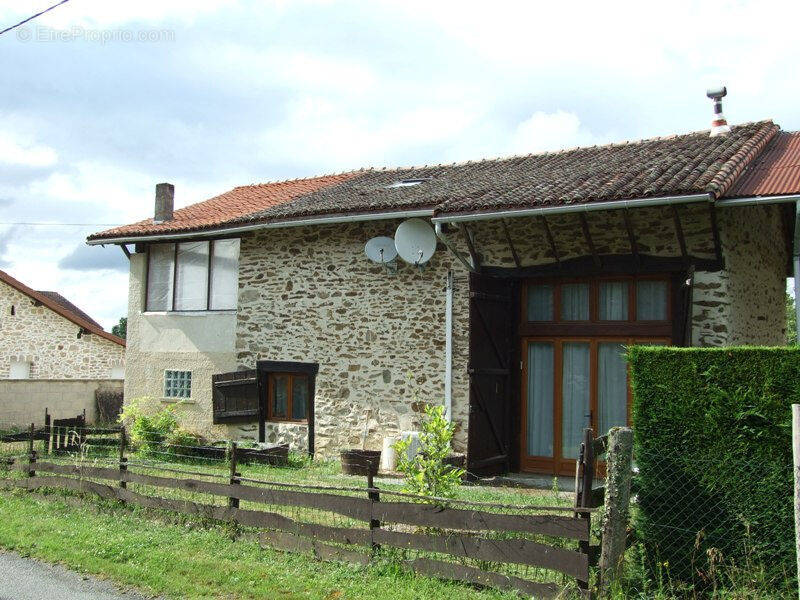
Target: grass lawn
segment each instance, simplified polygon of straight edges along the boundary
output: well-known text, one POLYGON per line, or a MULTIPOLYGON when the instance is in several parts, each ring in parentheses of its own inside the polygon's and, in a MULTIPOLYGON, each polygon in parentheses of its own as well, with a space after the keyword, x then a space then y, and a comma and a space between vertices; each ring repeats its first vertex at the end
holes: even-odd
POLYGON ((246 537, 234 540, 236 531, 230 527, 99 501, 68 502, 56 493, 46 498, 22 492, 0 492, 0 547, 47 561, 60 563, 72 569, 105 577, 124 585, 133 586, 146 593, 173 598, 277 598, 400 600, 441 599, 509 599, 517 596, 408 574, 389 562, 365 568, 319 562, 307 555, 282 553, 260 548, 257 542, 246 537))

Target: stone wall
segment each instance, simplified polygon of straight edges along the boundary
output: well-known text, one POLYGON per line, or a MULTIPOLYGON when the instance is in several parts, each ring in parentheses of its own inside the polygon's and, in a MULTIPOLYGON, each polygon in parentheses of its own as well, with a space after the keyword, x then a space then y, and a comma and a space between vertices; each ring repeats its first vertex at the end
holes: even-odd
POLYGON ((0 380, 0 429, 11 424, 22 427, 35 423, 37 427, 44 425, 45 408, 54 419, 73 418, 85 411, 88 423, 94 423, 97 415, 95 397, 96 390, 107 390, 122 391, 124 381, 107 379, 23 380, 0 380))
POLYGON ((43 305, 36 306, 30 297, 4 283, 0 283, 0 379, 9 378, 11 361, 30 362, 30 379, 102 379, 111 377, 113 369, 125 363, 125 347, 94 334, 84 334, 78 339, 79 326, 43 305))
MULTIPOLYGON (((457 429, 455 449, 465 451, 468 408, 468 382, 469 300, 466 268, 441 246, 423 272, 403 263, 394 276, 368 261, 363 255, 364 242, 376 235, 393 235, 397 222, 372 222, 356 224, 266 230, 243 237, 240 262, 240 292, 236 342, 238 368, 251 368, 261 359, 320 363, 316 397, 316 447, 324 457, 344 448, 359 446, 366 426, 368 448, 380 449, 382 437, 416 427, 423 402, 442 403, 444 391, 444 326, 445 282, 448 269, 455 273, 453 368, 453 414, 457 429)), ((692 314, 695 345, 782 343, 785 258, 777 207, 719 209, 720 230, 728 268, 720 273, 698 273, 692 314)), ((680 256, 680 249, 670 208, 648 208, 629 211, 640 252, 656 256, 680 256)), ((524 267, 554 261, 541 222, 531 217, 508 220, 509 233, 524 267)), ((630 247, 622 211, 588 214, 589 230, 599 254, 628 254, 630 247)), ((679 212, 689 254, 710 259, 715 254, 707 204, 679 206, 679 212)), ((483 264, 510 267, 515 263, 499 221, 482 221, 469 224, 483 264)), ((590 254, 577 214, 554 216, 548 219, 562 261, 590 254)), ((275 442, 297 441, 297 430, 279 425, 268 431, 275 442)), ((457 229, 448 235, 464 255, 468 249, 457 229)), ((233 436, 248 433, 239 429, 231 429, 233 436)))

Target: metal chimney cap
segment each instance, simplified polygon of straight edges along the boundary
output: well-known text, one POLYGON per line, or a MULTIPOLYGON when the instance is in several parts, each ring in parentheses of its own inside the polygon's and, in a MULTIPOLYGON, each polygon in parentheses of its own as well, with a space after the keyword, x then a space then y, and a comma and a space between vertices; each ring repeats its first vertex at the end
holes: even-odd
POLYGON ((709 88, 706 93, 707 97, 713 100, 719 100, 727 95, 727 89, 725 85, 720 88, 709 88))

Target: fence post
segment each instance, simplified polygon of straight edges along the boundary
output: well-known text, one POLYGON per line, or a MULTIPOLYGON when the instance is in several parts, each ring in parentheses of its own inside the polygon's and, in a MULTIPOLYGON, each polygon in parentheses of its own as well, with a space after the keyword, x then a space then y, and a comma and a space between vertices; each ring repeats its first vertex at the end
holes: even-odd
POLYGON ((119 487, 125 489, 127 488, 127 483, 124 479, 124 475, 127 470, 127 458, 125 457, 126 443, 127 443, 125 427, 123 425, 120 430, 119 439, 119 466, 120 476, 119 487))
MULTIPOLYGON (((374 477, 372 473, 368 471, 367 478, 368 497, 371 502, 371 516, 373 515, 372 508, 376 502, 380 502, 380 494, 374 486, 374 477)), ((378 550, 381 546, 375 543, 373 534, 374 530, 379 529, 381 524, 379 519, 370 518, 369 527, 372 541, 371 543, 373 551, 378 550)))
POLYGON ((31 422, 30 428, 29 449, 28 456, 29 460, 28 477, 35 477, 35 471, 36 453, 34 448, 35 428, 35 424, 31 422))
MULTIPOLYGON (((230 483, 232 486, 241 484, 238 478, 237 467, 237 442, 231 442, 229 449, 230 473, 230 483)), ((231 508, 239 508, 239 498, 234 497, 231 495, 228 499, 228 506, 231 508)))
POLYGON ((629 506, 632 474, 633 434, 632 429, 625 427, 615 427, 609 430, 607 452, 607 472, 605 490, 605 510, 602 524, 600 566, 600 585, 601 593, 607 592, 611 583, 619 576, 625 551, 626 531, 629 519, 629 506))
MULTIPOLYGON (((595 465, 594 448, 594 431, 590 428, 584 428, 583 439, 579 452, 579 458, 576 464, 576 483, 575 508, 592 508, 592 491, 595 465)), ((589 588, 589 580, 577 580, 578 588, 587 596, 592 597, 589 588)), ((579 551, 590 556, 591 550, 590 541, 579 541, 579 551)), ((587 512, 576 512, 576 516, 583 519, 591 519, 591 514, 587 512)))
POLYGON ((792 431, 793 453, 794 485, 794 509, 795 523, 796 551, 798 575, 798 592, 800 595, 800 404, 792 404, 792 431))

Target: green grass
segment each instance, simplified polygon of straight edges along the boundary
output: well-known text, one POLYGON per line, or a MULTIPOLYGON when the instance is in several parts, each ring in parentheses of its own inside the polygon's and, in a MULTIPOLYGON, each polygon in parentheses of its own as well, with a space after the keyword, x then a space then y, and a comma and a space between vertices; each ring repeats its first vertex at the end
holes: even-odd
POLYGON ((260 548, 256 542, 246 538, 234 539, 236 531, 230 527, 163 514, 156 520, 152 511, 128 508, 113 502, 91 501, 75 504, 56 494, 45 499, 23 492, 0 492, 0 547, 47 561, 61 563, 71 569, 108 578, 126 586, 134 586, 147 593, 176 598, 370 599, 390 600, 445 599, 508 599, 516 596, 491 590, 477 590, 464 585, 411 575, 388 562, 365 568, 319 562, 307 555, 283 553, 260 548))

